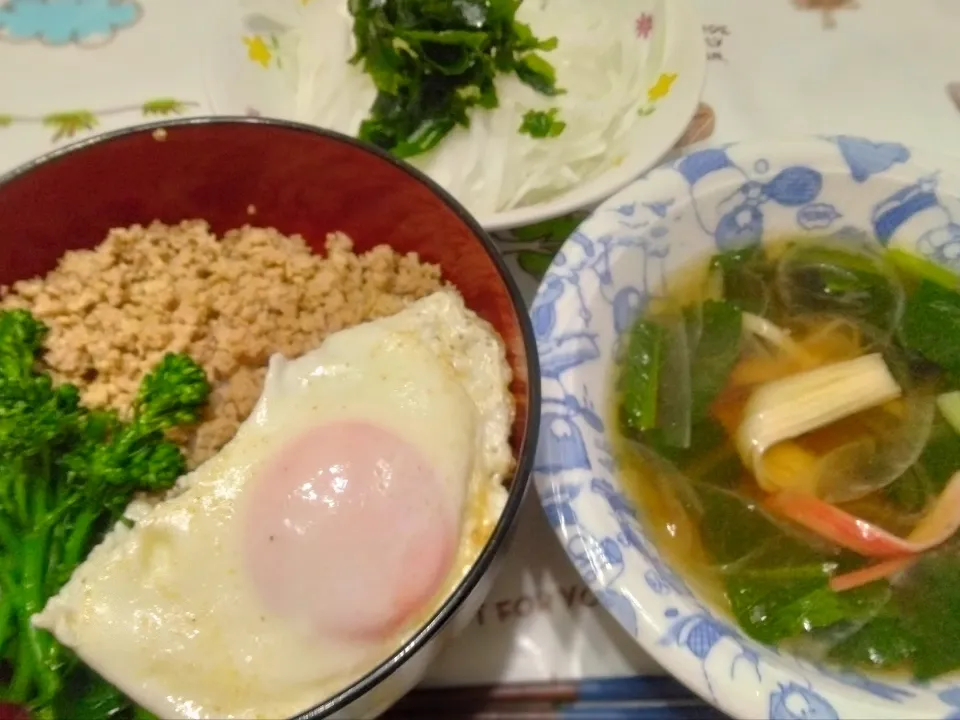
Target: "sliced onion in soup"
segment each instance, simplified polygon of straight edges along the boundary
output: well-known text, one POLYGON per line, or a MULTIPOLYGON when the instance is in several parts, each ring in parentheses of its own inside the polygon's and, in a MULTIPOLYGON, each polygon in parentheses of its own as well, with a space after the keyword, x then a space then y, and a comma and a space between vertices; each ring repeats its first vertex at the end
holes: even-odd
POLYGON ((915 391, 905 396, 899 404, 904 410, 899 413, 882 408, 871 413, 870 419, 875 425, 871 435, 840 446, 822 457, 819 469, 819 496, 830 502, 847 502, 859 499, 890 485, 918 461, 931 434, 935 412, 935 400, 931 393, 915 391))

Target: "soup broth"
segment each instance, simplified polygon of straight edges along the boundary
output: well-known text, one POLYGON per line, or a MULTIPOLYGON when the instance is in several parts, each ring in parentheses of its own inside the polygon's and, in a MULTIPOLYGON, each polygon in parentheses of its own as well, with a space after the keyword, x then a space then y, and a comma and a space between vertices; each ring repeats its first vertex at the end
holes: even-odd
POLYGON ((674 276, 668 295, 652 300, 624 339, 615 377, 614 424, 621 430, 614 443, 621 474, 661 552, 703 599, 726 611, 752 638, 817 659, 876 669, 908 671, 923 680, 960 668, 960 543, 954 536, 960 523, 960 284, 951 272, 899 250, 882 250, 862 240, 797 240, 723 253, 674 276))

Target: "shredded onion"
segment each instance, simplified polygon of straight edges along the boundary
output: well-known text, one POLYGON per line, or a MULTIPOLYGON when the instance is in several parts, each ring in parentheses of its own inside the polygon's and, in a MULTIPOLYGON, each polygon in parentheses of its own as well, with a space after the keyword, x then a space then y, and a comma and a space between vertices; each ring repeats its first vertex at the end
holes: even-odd
POLYGON ((742 327, 744 332, 763 339, 778 350, 798 359, 809 360, 809 353, 794 340, 790 336, 789 332, 760 316, 745 312, 742 316, 742 327))
MULTIPOLYGON (((518 11, 516 19, 529 24, 538 37, 557 36, 559 47, 543 55, 556 69, 558 86, 567 92, 551 99, 536 92, 511 75, 501 75, 496 85, 501 106, 494 110, 473 109, 469 128, 458 127, 433 150, 410 160, 477 214, 488 214, 545 200, 597 176, 617 165, 629 153, 632 130, 640 119, 638 111, 647 101, 646 90, 652 82, 635 34, 636 5, 630 0, 525 0, 518 11), (538 139, 518 132, 526 111, 555 108, 567 128, 556 138, 538 139)), ((305 4, 298 0, 247 0, 244 5, 285 29, 279 36, 281 64, 295 98, 294 119, 354 135, 376 97, 375 86, 360 67, 347 63, 354 50, 352 19, 345 0, 314 0, 305 4)))

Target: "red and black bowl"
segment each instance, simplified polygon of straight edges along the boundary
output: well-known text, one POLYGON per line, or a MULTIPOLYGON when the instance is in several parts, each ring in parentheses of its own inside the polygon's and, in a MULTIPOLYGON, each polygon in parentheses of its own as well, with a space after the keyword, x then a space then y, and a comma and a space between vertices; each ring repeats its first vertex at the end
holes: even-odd
POLYGON ((470 622, 487 592, 508 546, 527 486, 535 450, 540 411, 538 364, 533 332, 521 294, 490 238, 456 200, 420 172, 374 148, 342 135, 295 123, 258 118, 191 118, 121 130, 80 142, 29 163, 0 178, 0 285, 51 271, 66 250, 96 247, 112 228, 160 221, 171 223, 197 218, 206 219, 217 234, 250 223, 302 236, 320 251, 327 233, 338 229, 352 238, 359 253, 384 242, 400 253, 415 252, 425 261, 440 265, 444 277, 458 288, 469 307, 493 325, 505 341, 514 379, 512 388, 517 410, 511 441, 517 462, 505 509, 480 556, 438 611, 386 660, 350 686, 306 709, 299 718, 366 717, 382 712, 418 682, 442 645, 470 622))

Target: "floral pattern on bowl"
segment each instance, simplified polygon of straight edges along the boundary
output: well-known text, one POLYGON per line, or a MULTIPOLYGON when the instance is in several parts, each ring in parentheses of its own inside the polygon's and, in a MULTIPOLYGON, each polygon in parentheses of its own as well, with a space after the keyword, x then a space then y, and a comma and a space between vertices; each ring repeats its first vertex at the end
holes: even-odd
POLYGON ((544 276, 531 311, 541 360, 543 408, 534 479, 547 517, 576 568, 619 624, 671 673, 721 709, 739 718, 960 718, 960 685, 954 677, 923 684, 904 678, 876 677, 799 659, 749 640, 730 619, 700 602, 660 556, 646 534, 641 516, 623 493, 606 433, 609 380, 619 339, 651 297, 663 294, 673 272, 692 260, 722 250, 791 235, 865 234, 885 245, 902 245, 960 271, 960 173, 946 161, 933 162, 901 145, 841 136, 773 143, 755 142, 701 150, 653 171, 600 206, 565 243, 544 276))

